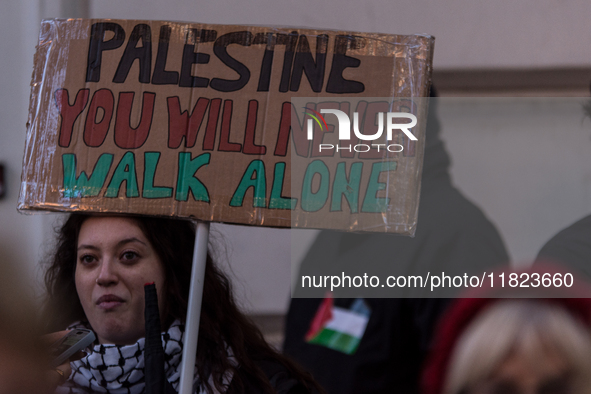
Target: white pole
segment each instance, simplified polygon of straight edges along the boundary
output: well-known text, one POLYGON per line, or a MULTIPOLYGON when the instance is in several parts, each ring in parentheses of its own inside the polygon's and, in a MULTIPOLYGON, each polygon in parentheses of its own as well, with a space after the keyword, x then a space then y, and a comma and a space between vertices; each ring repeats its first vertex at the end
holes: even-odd
POLYGON ((206 261, 209 232, 209 222, 197 222, 196 234, 192 265, 190 290, 188 304, 187 317, 185 328, 179 394, 192 394, 197 345, 203 290, 206 261))

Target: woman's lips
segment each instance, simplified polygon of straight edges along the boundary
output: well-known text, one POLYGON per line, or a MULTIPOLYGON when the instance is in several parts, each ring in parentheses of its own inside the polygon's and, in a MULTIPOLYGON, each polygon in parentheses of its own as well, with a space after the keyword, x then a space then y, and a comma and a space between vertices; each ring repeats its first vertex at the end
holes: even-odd
POLYGON ((96 305, 100 308, 106 310, 110 310, 115 308, 122 304, 124 301, 123 299, 117 296, 110 294, 106 295, 102 295, 96 302, 96 305))

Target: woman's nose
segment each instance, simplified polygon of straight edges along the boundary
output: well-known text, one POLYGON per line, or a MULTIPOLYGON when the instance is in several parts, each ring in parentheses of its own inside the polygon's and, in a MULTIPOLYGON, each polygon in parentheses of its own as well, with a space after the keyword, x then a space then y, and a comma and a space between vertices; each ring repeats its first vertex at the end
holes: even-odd
POLYGON ((96 280, 96 283, 101 286, 109 286, 114 285, 118 283, 118 278, 115 265, 110 259, 105 259, 101 264, 100 271, 99 269, 99 274, 96 280))

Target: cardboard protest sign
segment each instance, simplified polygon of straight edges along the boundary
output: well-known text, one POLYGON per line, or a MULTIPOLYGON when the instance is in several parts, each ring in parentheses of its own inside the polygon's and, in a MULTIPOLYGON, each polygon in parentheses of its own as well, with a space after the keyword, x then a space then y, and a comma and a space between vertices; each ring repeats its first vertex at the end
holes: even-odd
POLYGON ((416 221, 424 138, 426 106, 419 99, 428 96, 434 39, 428 35, 405 36, 297 29, 127 20, 44 20, 35 57, 19 210, 89 211, 191 217, 203 220, 266 226, 328 228, 413 234, 416 221), (384 145, 381 152, 356 131, 348 142, 339 140, 337 117, 322 110, 337 109, 349 117, 352 129, 361 122, 375 129, 382 121, 384 145), (387 113, 413 113, 418 123, 410 130, 417 140, 411 142, 401 129, 399 117, 387 113), (391 140, 404 148, 386 150, 391 140), (349 150, 337 145, 357 140, 349 150), (327 146, 330 140, 335 147, 331 153, 327 146), (381 98, 377 105, 372 98, 381 98))

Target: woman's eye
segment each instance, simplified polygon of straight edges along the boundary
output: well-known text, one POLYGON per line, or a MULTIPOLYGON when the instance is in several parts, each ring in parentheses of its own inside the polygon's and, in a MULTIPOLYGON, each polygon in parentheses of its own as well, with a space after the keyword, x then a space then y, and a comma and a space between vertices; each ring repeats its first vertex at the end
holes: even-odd
POLYGON ((97 260, 95 258, 95 257, 91 255, 83 255, 79 257, 80 262, 83 264, 90 264, 97 260))
POLYGON ((136 260, 140 256, 135 252, 129 251, 122 253, 121 258, 122 260, 128 262, 132 262, 136 260))

